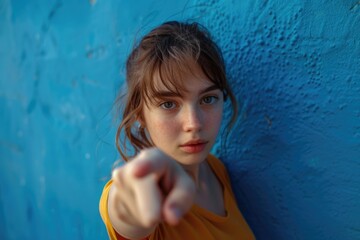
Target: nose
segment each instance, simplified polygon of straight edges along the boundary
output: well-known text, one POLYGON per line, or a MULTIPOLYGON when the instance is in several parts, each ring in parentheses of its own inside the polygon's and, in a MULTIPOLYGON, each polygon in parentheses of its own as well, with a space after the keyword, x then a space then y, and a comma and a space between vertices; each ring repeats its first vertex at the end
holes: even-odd
POLYGON ((184 119, 183 123, 183 127, 184 131, 189 132, 197 132, 201 130, 203 125, 203 118, 202 114, 201 109, 195 106, 190 106, 192 107, 189 107, 185 110, 184 108, 184 114, 183 119, 184 119))

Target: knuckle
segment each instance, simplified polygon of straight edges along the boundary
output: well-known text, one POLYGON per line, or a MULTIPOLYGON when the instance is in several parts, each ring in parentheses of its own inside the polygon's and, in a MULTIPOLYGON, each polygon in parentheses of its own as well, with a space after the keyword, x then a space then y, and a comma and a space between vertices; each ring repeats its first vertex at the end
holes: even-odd
POLYGON ((123 173, 118 169, 117 169, 113 171, 112 175, 112 179, 116 186, 122 186, 123 184, 123 173))

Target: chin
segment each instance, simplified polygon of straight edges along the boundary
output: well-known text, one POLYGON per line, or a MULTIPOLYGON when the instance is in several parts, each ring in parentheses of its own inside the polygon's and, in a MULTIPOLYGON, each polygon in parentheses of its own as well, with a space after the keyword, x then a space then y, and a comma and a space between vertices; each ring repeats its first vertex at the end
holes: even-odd
POLYGON ((177 158, 176 158, 178 162, 182 164, 183 165, 188 165, 188 166, 192 165, 196 165, 202 163, 207 157, 209 153, 207 152, 203 152, 201 153, 191 154, 185 153, 187 154, 183 154, 177 158))

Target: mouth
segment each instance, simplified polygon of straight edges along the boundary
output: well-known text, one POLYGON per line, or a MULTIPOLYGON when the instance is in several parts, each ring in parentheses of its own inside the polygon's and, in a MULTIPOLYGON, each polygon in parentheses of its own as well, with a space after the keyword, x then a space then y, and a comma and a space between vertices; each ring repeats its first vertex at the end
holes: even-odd
POLYGON ((184 152, 191 153, 197 153, 202 152, 205 148, 208 142, 208 141, 203 140, 199 139, 200 140, 193 140, 189 141, 184 144, 180 145, 180 147, 184 152))

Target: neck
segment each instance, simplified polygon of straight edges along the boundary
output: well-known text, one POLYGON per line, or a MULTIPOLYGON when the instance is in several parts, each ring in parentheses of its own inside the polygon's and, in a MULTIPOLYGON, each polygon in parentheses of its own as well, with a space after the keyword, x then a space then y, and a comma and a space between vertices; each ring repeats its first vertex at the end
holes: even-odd
POLYGON ((202 163, 194 165, 184 165, 182 166, 184 169, 193 180, 198 191, 201 189, 202 181, 203 183, 204 171, 204 165, 207 163, 203 162, 202 163))

